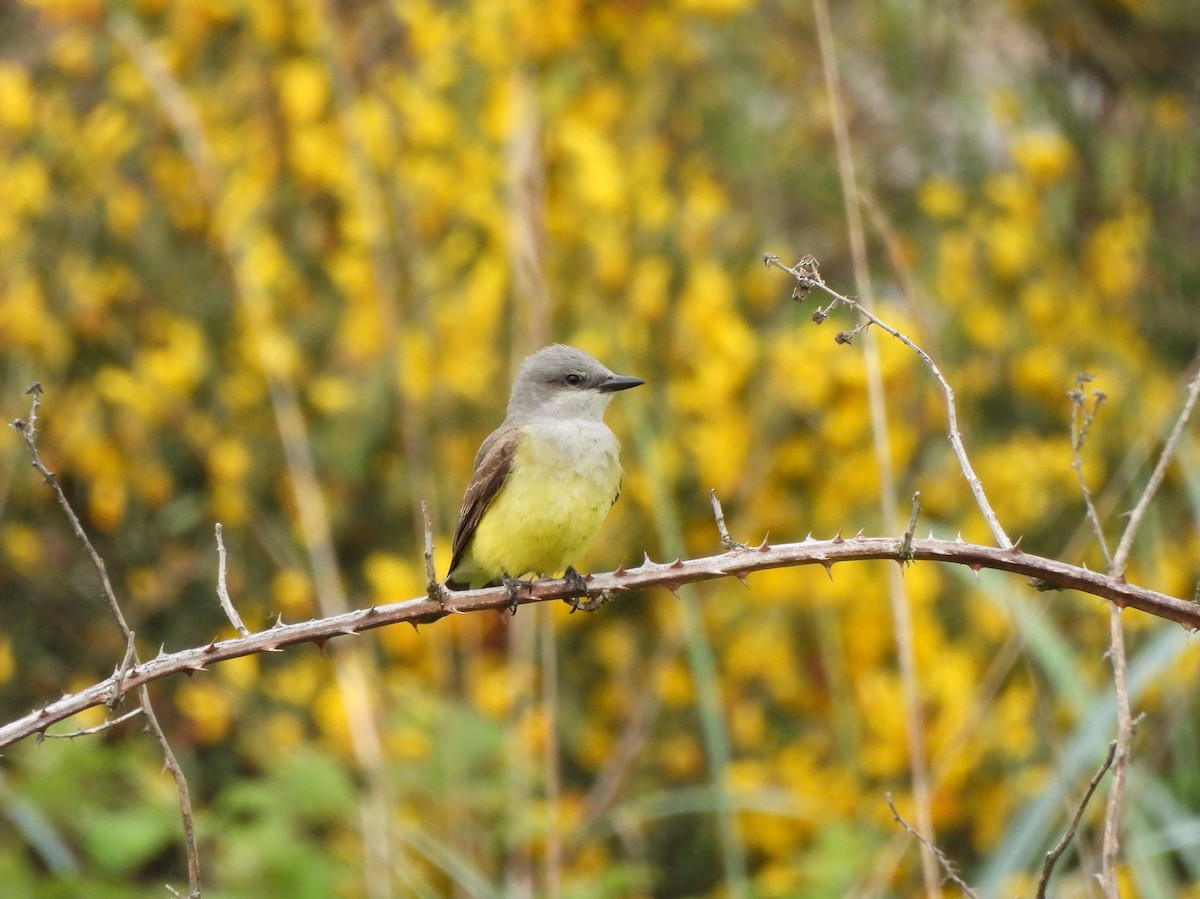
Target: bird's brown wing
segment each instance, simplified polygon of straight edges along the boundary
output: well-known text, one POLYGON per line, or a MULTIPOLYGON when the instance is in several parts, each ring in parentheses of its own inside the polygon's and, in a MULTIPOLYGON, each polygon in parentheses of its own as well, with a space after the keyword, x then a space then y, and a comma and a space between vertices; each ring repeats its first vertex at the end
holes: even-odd
POLYGON ((517 428, 510 428, 496 436, 490 447, 479 462, 465 494, 452 544, 453 554, 449 572, 453 573, 462 560, 463 555, 485 512, 503 485, 511 469, 517 445, 522 434, 517 428))

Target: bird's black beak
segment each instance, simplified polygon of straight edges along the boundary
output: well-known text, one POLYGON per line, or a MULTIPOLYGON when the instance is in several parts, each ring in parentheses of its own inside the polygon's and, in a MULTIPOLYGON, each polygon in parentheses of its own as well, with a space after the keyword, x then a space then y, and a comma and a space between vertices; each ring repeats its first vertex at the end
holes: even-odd
POLYGON ((597 389, 601 392, 614 392, 629 389, 644 384, 644 380, 639 378, 626 376, 612 375, 609 379, 598 385, 597 389))

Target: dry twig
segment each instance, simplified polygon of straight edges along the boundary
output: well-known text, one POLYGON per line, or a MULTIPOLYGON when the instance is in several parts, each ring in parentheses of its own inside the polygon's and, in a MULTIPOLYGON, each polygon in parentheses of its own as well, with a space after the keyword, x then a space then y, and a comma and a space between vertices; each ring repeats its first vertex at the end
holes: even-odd
MULTIPOLYGON (((1130 760, 1135 725, 1129 703, 1126 670, 1124 634, 1119 608, 1110 608, 1110 661, 1113 667, 1118 721, 1116 753, 1106 811, 1103 843, 1101 880, 1107 899, 1119 899, 1119 890, 1117 878, 1120 812, 1130 760)), ((1185 403, 1146 486, 1134 507, 1112 560, 1109 574, 1115 577, 1122 578, 1137 533, 1152 501, 1163 481, 1167 467, 1173 459, 1181 437, 1200 397, 1200 373, 1191 380, 1185 403)))
POLYGON ((142 713, 143 709, 139 706, 134 708, 115 718, 106 720, 100 724, 91 727, 63 733, 54 733, 46 732, 40 735, 41 738, 50 739, 74 739, 78 737, 93 735, 103 732, 119 725, 142 713))
POLYGON ((218 575, 217 590, 219 602, 230 622, 238 633, 242 636, 248 636, 249 632, 233 604, 228 592, 226 574, 226 550, 223 542, 222 527, 220 523, 215 523, 215 535, 218 552, 218 575))
POLYGON ((1118 741, 1114 740, 1110 744, 1106 758, 1091 780, 1084 794, 1069 825, 1057 845, 1046 854, 1042 874, 1037 887, 1037 899, 1045 899, 1047 889, 1055 864, 1068 847, 1076 832, 1086 808, 1100 781, 1113 763, 1118 741))
POLYGON ((722 546, 727 550, 733 550, 746 547, 746 545, 738 542, 732 538, 727 528, 722 506, 716 494, 716 489, 711 489, 710 494, 710 499, 717 528, 722 546))
POLYGON ((954 391, 936 364, 926 352, 904 335, 880 319, 857 301, 829 288, 820 276, 817 261, 811 256, 806 256, 794 266, 783 264, 776 255, 763 254, 764 265, 777 267, 791 274, 797 280, 797 288, 792 295, 801 300, 815 288, 831 298, 831 306, 816 311, 814 318, 826 319, 832 305, 841 304, 851 308, 866 319, 865 323, 838 342, 847 343, 854 333, 872 323, 901 342, 920 357, 939 383, 944 393, 951 445, 977 505, 998 545, 1004 549, 1012 546, 986 496, 980 480, 969 461, 958 425, 954 391))
POLYGON ((943 869, 945 878, 960 888, 964 894, 972 899, 979 899, 978 895, 959 875, 955 866, 940 848, 908 824, 896 809, 890 791, 886 795, 888 807, 892 811, 895 821, 920 842, 922 846, 934 856, 943 869))
MULTIPOLYGON (((36 445, 38 415, 43 388, 36 381, 25 392, 32 397, 29 419, 13 421, 10 426, 23 435, 32 463, 52 490, 58 503, 66 515, 77 538, 84 548, 99 576, 103 595, 126 641, 125 659, 107 683, 106 701, 110 708, 115 708, 126 691, 132 688, 127 680, 139 664, 134 641, 134 636, 118 603, 103 560, 94 547, 55 476, 42 462, 36 445)), ((189 898, 199 899, 201 893, 199 861, 187 779, 160 725, 143 682, 136 687, 141 709, 146 718, 148 728, 159 744, 165 763, 176 784, 184 833, 189 881, 189 898)))

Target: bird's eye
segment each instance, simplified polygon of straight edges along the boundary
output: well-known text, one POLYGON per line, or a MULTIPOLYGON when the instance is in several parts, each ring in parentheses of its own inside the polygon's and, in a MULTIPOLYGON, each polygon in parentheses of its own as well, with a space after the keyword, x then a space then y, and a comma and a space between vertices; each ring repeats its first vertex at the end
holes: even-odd
POLYGON ((572 372, 565 376, 564 381, 568 386, 576 388, 580 387, 585 383, 585 379, 583 375, 578 373, 572 372))

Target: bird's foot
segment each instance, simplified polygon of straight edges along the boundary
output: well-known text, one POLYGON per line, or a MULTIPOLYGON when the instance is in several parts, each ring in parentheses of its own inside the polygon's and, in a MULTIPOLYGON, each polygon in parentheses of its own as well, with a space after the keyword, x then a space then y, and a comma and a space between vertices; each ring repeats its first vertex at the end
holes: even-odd
POLYGON ((426 586, 427 597, 436 602, 444 609, 448 599, 448 594, 449 586, 430 580, 426 586))
POLYGON ((509 600, 508 608, 511 615, 515 615, 519 604, 518 597, 518 592, 520 587, 525 587, 528 592, 532 582, 527 580, 514 579, 504 574, 501 581, 507 592, 509 600))
POLYGON ((578 573, 573 566, 567 568, 564 576, 569 592, 562 600, 572 607, 570 615, 581 609, 585 611, 594 611, 596 607, 589 599, 589 595, 586 577, 578 573), (589 600, 585 603, 580 600, 589 600))

